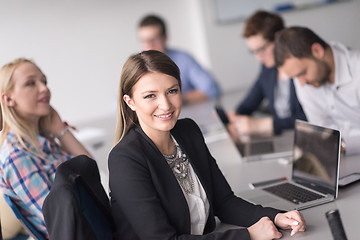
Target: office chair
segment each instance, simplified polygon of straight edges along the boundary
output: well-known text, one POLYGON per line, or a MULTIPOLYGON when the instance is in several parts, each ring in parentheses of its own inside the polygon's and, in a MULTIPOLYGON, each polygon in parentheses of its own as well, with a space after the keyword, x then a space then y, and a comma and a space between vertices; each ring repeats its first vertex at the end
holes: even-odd
POLYGON ((84 155, 81 155, 62 163, 58 166, 54 182, 48 195, 45 200, 42 208, 46 225, 51 239, 84 240, 100 239, 102 240, 113 239, 114 223, 111 215, 110 204, 108 197, 101 184, 99 171, 96 162, 84 155))
POLYGON ((38 231, 33 224, 28 221, 21 213, 20 210, 14 201, 9 196, 4 194, 4 198, 7 204, 9 205, 16 217, 21 223, 29 235, 33 238, 39 240, 44 240, 46 239, 41 232, 38 231))

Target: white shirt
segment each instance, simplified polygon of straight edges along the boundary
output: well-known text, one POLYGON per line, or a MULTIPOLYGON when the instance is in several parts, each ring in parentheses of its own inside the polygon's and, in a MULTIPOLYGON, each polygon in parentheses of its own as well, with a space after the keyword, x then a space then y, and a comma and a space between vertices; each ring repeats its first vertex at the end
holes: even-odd
POLYGON ((192 177, 194 181, 194 191, 192 194, 188 194, 182 189, 188 205, 189 209, 191 224, 191 235, 202 235, 208 218, 209 212, 209 203, 205 191, 200 182, 190 163, 189 164, 189 173, 192 177))
POLYGON ((308 121, 315 124, 340 130, 343 138, 346 144, 346 154, 353 154, 360 153, 360 51, 350 50, 340 43, 329 43, 333 52, 335 63, 335 82, 332 84, 326 83, 317 88, 307 84, 303 86, 300 85, 297 79, 294 81, 296 89, 297 96, 302 105, 304 111, 307 117, 308 121))
POLYGON ((290 101, 290 79, 282 80, 278 79, 274 91, 274 107, 278 117, 281 118, 287 118, 291 116, 290 101))

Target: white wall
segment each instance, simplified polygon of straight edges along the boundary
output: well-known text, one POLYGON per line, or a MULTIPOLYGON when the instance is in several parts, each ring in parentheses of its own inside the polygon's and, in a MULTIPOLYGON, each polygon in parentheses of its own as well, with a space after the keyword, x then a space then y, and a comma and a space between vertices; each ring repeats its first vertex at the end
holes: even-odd
MULTIPOLYGON (((170 45, 191 52, 201 63, 210 68, 225 92, 241 88, 246 89, 255 78, 259 65, 248 52, 244 40, 240 37, 243 27, 243 22, 222 25, 216 24, 212 0, 132 0, 60 0, 16 0, 10 1, 0 0, 0 66, 18 57, 32 58, 48 77, 52 98, 51 103, 59 112, 63 119, 74 123, 97 119, 114 114, 117 89, 122 66, 129 55, 140 50, 136 34, 137 21, 146 13, 158 13, 167 21, 170 45)), ((310 27, 326 39, 337 40, 360 50, 360 13, 360 0, 353 0, 346 2, 307 10, 284 13, 283 15, 288 25, 298 24, 310 27)))
MULTIPOLYGON (((244 26, 244 22, 238 22, 226 24, 217 24, 214 5, 210 4, 208 0, 201 0, 204 10, 206 33, 212 70, 226 92, 241 89, 247 89, 256 78, 260 66, 252 55, 248 51, 244 40, 241 36, 244 26)), ((325 41, 334 40, 339 41, 354 48, 360 49, 360 0, 352 0, 339 3, 335 3, 309 9, 285 12, 282 14, 287 26, 298 25, 306 26, 310 28, 320 35, 325 41)))
POLYGON ((45 0, 22 0, 8 1, 2 0, 0 10, 0 66, 18 57, 25 57, 33 59, 47 76, 52 95, 51 103, 58 111, 63 119, 74 123, 111 114, 115 111, 115 103, 119 79, 122 67, 129 55, 140 50, 140 46, 136 36, 136 30, 139 19, 147 13, 156 13, 164 17, 168 24, 170 38, 169 44, 192 52, 196 58, 208 65, 206 55, 207 48, 204 44, 204 33, 201 18, 198 13, 201 5, 191 0, 177 0, 173 1, 159 0, 136 0, 132 1, 122 0, 74 0, 49 1, 45 0))

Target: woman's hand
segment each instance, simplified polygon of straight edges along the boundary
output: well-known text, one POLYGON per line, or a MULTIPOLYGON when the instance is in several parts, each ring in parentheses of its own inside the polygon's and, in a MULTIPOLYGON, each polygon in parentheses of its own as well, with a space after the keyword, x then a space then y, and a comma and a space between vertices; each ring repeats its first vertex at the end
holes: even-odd
POLYGON ((91 154, 87 151, 83 145, 77 140, 71 132, 72 131, 66 131, 62 133, 67 126, 64 124, 56 110, 51 107, 50 117, 51 121, 50 126, 50 131, 55 137, 59 137, 60 133, 62 136, 57 140, 59 140, 63 149, 74 156, 84 154, 92 158, 91 154))
POLYGON ((282 235, 277 229, 273 222, 267 217, 263 217, 257 222, 248 228, 249 233, 251 240, 263 240, 278 239, 282 237, 282 235))
POLYGON ((57 137, 64 129, 66 127, 56 110, 52 107, 50 107, 50 131, 53 135, 53 136, 57 137))
POLYGON ((277 226, 283 229, 292 229, 291 234, 292 237, 296 232, 301 231, 305 231, 306 225, 305 221, 302 214, 299 211, 295 210, 294 211, 290 211, 285 213, 278 213, 275 218, 274 221, 277 226))

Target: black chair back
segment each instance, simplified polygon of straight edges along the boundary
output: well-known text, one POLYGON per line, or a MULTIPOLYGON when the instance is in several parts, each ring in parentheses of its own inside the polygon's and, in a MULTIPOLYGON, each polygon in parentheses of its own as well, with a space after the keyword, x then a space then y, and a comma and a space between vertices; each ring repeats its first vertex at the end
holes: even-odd
POLYGON ((42 208, 46 225, 51 239, 84 240, 100 239, 102 240, 113 239, 113 234, 115 225, 112 218, 109 199, 101 183, 99 171, 96 162, 92 159, 84 155, 81 155, 60 164, 57 170, 55 180, 49 193, 45 200, 42 208))

